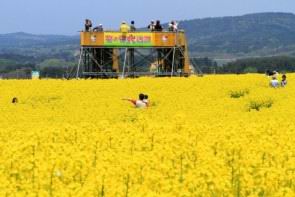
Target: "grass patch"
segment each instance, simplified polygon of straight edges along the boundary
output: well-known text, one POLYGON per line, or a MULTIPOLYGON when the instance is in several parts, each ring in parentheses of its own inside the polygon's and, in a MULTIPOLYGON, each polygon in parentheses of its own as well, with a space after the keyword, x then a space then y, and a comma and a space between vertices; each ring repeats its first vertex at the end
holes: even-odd
POLYGON ((248 108, 248 111, 254 110, 259 111, 263 108, 271 108, 273 104, 273 100, 269 99, 265 100, 255 101, 250 101, 248 108))
POLYGON ((233 98, 238 98, 243 97, 249 94, 249 90, 248 89, 244 89, 242 90, 230 91, 230 97, 233 98))

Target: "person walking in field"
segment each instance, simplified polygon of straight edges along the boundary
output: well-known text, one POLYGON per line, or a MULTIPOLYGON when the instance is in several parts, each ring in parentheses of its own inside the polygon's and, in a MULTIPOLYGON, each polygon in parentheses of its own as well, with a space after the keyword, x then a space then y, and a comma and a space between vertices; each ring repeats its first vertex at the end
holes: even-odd
POLYGON ((125 100, 130 102, 137 108, 147 108, 148 106, 148 96, 141 93, 140 95, 139 93, 139 98, 137 100, 135 99, 124 98, 123 100, 125 100))
POLYGON ((287 84, 287 77, 284 73, 284 75, 282 75, 281 87, 285 87, 287 84))
POLYGON ((279 86, 280 85, 278 80, 277 79, 276 75, 273 75, 271 81, 270 82, 270 86, 274 88, 278 88, 279 86))

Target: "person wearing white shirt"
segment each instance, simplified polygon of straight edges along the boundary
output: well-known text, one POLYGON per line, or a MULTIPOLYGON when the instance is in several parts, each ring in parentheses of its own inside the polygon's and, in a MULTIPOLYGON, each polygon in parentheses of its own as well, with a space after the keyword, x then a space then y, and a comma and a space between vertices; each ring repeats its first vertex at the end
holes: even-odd
POLYGON ((278 88, 280 84, 279 81, 278 81, 276 76, 272 76, 272 78, 270 82, 270 86, 274 88, 278 88))
POLYGON ((145 99, 145 95, 143 94, 139 94, 139 99, 135 100, 136 99, 122 99, 125 100, 129 101, 137 108, 144 108, 148 107, 148 104, 144 101, 145 99))

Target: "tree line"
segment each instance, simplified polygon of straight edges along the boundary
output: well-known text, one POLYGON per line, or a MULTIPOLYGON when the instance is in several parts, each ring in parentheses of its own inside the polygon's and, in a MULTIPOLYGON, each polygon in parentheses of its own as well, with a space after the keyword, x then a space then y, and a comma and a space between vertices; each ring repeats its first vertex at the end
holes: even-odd
POLYGON ((295 72, 295 57, 283 56, 275 56, 273 57, 267 57, 253 58, 241 59, 219 66, 218 67, 217 62, 212 59, 206 58, 200 58, 195 60, 193 64, 197 71, 207 74, 217 73, 224 74, 229 73, 227 74, 233 73, 237 74, 252 73, 265 73, 268 71, 291 72, 295 72))
POLYGON ((63 59, 52 58, 48 59, 38 59, 34 57, 30 57, 18 55, 5 55, 1 54, 0 57, 0 77, 5 78, 30 78, 32 71, 40 71, 40 77, 47 78, 57 78, 70 77, 75 69, 76 61, 67 61, 63 59))
MULTIPOLYGON (((191 59, 191 62, 194 67, 196 72, 200 74, 228 74, 233 73, 237 74, 250 73, 265 73, 268 71, 291 72, 295 72, 295 57, 283 56, 278 56, 276 57, 267 57, 255 58, 239 59, 235 61, 222 65, 212 59, 207 57, 203 58, 197 58, 191 59)), ((13 60, 9 59, 0 59, 0 77, 6 76, 8 74, 16 79, 16 76, 24 76, 18 74, 22 73, 26 75, 30 75, 31 71, 40 71, 40 77, 47 78, 63 78, 63 77, 67 78, 75 75, 74 74, 76 69, 77 63, 76 61, 67 61, 60 59, 46 59, 41 62, 35 62, 31 60, 34 58, 24 58, 20 56, 12 56, 13 60)))

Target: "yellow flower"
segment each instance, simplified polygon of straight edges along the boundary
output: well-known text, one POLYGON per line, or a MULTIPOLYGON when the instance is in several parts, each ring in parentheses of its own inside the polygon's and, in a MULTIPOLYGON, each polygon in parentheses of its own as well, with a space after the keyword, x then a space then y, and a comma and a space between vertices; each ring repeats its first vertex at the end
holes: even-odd
MULTIPOLYGON (((291 84, 281 89, 268 88, 268 78, 262 75, 217 75, 213 76, 181 78, 145 78, 121 80, 45 80, 35 81, 23 80, 0 81, 0 196, 10 195, 16 196, 190 196, 294 196, 295 128, 295 88, 291 84), (120 99, 127 97, 137 97, 139 93, 149 94, 151 107, 146 110, 138 110, 120 99), (17 97, 19 101, 15 106, 10 103, 12 97, 17 97)), ((295 82, 295 74, 290 74, 287 79, 295 82)))

